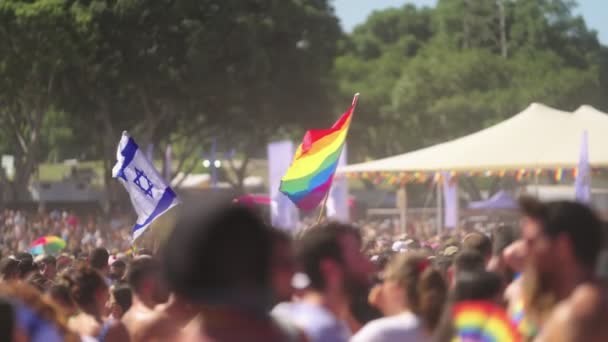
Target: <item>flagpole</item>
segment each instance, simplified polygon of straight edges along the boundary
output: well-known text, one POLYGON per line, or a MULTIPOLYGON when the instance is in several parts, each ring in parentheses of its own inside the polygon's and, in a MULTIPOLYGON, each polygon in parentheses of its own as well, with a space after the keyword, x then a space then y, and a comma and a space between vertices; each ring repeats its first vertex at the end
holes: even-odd
POLYGON ((323 201, 321 202, 321 206, 319 214, 317 221, 317 224, 320 224, 322 219, 323 219, 323 214, 325 213, 325 209, 326 205, 329 195, 331 188, 330 188, 325 195, 323 201))

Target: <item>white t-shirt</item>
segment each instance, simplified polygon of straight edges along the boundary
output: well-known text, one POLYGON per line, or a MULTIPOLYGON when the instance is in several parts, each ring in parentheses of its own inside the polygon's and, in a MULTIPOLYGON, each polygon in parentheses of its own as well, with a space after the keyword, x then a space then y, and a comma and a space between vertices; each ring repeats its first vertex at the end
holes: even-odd
POLYGON ((386 341, 415 342, 422 342, 430 340, 424 333, 416 316, 410 312, 406 312, 395 316, 387 317, 374 320, 365 325, 359 332, 352 337, 351 342, 382 342, 386 341))
POLYGON ((281 320, 293 323, 304 332, 310 342, 345 342, 349 340, 351 334, 349 329, 344 322, 338 320, 330 311, 320 306, 302 302, 298 303, 282 303, 278 305, 273 309, 272 314, 277 320, 281 320))

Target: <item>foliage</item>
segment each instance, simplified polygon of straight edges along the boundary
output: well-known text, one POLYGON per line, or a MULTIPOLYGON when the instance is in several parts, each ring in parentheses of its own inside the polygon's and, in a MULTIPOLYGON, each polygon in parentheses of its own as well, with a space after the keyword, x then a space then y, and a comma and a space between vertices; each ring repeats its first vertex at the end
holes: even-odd
POLYGON ((583 104, 589 104, 605 110, 607 102, 601 95, 608 89, 606 78, 607 63, 605 49, 600 46, 595 33, 587 28, 583 19, 572 14, 576 2, 563 0, 440 0, 434 9, 416 8, 410 5, 375 13, 349 37, 336 64, 336 76, 340 81, 339 91, 346 95, 354 87, 363 93, 362 107, 352 127, 357 136, 353 159, 375 158, 403 152, 467 134, 502 120, 523 109, 532 102, 541 102, 561 109, 572 110, 583 104), (408 41, 411 49, 403 49, 404 41, 408 41))

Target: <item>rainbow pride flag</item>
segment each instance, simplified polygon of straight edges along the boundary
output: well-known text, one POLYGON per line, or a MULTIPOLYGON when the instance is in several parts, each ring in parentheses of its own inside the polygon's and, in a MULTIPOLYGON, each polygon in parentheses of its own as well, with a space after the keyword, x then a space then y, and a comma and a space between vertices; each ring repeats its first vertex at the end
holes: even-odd
POLYGON ((280 189, 298 208, 307 211, 315 209, 326 195, 331 187, 334 176, 357 102, 359 94, 356 94, 350 107, 331 128, 327 129, 310 130, 306 132, 302 142, 297 149, 290 167, 282 179, 280 189))
POLYGON ((457 303, 453 309, 453 318, 456 335, 452 341, 471 342, 518 342, 522 340, 515 326, 511 321, 506 312, 503 308, 491 302, 479 301, 467 301, 457 303))

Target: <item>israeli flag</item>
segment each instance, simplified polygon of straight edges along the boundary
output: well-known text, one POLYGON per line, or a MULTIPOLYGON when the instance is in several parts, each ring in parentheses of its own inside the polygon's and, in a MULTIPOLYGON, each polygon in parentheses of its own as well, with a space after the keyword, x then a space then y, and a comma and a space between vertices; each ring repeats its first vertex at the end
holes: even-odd
POLYGON ((141 236, 154 220, 179 203, 176 193, 171 188, 155 168, 153 164, 146 158, 145 152, 141 150, 134 140, 124 131, 117 150, 117 162, 112 171, 113 177, 118 179, 123 185, 129 194, 133 206, 138 216, 137 221, 133 228, 132 232, 134 241, 141 236))

